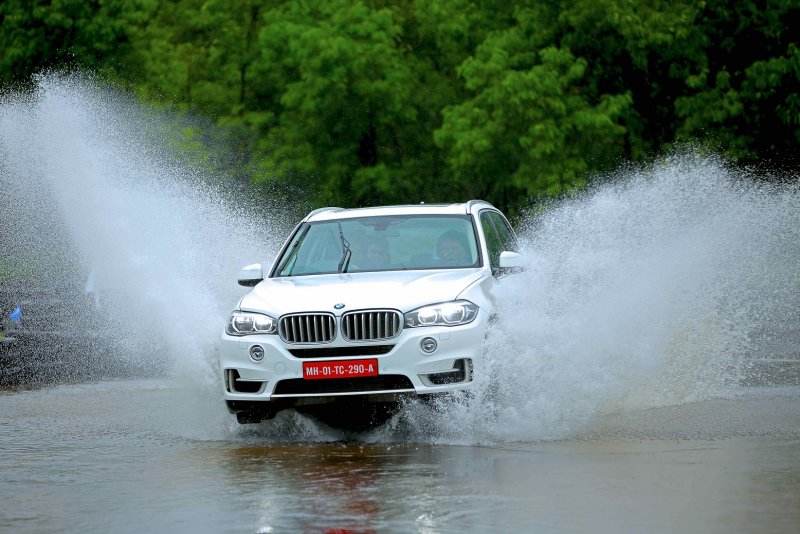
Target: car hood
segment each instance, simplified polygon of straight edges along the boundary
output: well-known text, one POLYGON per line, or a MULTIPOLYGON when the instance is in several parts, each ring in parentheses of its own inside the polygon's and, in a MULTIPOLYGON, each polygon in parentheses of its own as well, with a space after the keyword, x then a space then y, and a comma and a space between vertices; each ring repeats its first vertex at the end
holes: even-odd
POLYGON ((239 309, 251 311, 262 311, 277 317, 284 314, 302 312, 331 312, 337 315, 349 311, 361 309, 384 308, 396 309, 405 312, 426 304, 455 300, 464 290, 487 274, 480 269, 449 269, 451 270, 350 273, 271 278, 262 281, 240 301, 239 309), (344 308, 338 311, 333 307, 337 304, 343 304, 344 308))

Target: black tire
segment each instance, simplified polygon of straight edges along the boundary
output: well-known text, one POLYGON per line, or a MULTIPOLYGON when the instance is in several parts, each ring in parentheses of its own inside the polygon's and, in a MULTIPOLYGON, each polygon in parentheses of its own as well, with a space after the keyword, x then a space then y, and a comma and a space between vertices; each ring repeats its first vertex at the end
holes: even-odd
POLYGON ((238 424, 256 424, 266 420, 274 418, 275 413, 271 411, 243 411, 236 413, 236 415, 238 424))

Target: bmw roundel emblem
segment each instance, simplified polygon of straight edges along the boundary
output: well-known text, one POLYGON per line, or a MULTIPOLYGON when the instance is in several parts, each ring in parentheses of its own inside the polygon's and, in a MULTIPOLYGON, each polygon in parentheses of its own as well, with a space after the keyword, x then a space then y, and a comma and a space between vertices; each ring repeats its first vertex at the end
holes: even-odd
POLYGON ((334 308, 338 310, 343 309, 345 306, 346 305, 342 303, 338 303, 334 305, 334 308))

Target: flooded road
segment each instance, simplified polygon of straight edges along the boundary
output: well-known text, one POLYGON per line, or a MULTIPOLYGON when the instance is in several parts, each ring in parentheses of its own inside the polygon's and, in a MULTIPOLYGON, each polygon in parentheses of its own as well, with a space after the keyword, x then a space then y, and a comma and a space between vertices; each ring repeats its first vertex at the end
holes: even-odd
POLYGON ((0 362, 2 386, 33 382, 64 385, 0 392, 0 532, 420 532, 800 532, 800 192, 796 176, 766 184, 714 157, 677 154, 642 168, 623 169, 580 194, 522 216, 518 230, 527 265, 525 272, 503 278, 495 294, 500 317, 486 340, 486 358, 470 402, 432 406, 409 405, 384 426, 362 434, 343 433, 288 411, 263 424, 240 427, 224 409, 216 354, 221 326, 244 292, 235 279, 242 265, 271 261, 298 218, 297 207, 274 202, 177 154, 175 121, 142 109, 132 98, 80 77, 41 76, 33 95, 4 95, 0 102, 0 278, 0 309, 22 308, 16 352, 0 362))
POLYGON ((425 441, 399 419, 369 433, 345 435, 299 415, 286 413, 260 425, 239 427, 212 396, 170 379, 76 385, 0 395, 0 532, 485 532, 625 532, 797 532, 800 527, 800 389, 752 390, 754 394, 598 418, 571 439, 540 442, 451 443, 434 433, 425 441))

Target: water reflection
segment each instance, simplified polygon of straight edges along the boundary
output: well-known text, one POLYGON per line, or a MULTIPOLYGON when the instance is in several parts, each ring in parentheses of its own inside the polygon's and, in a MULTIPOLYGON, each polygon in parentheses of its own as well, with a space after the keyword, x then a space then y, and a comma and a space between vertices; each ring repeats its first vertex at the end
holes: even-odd
POLYGON ((328 444, 297 445, 242 446, 226 450, 224 465, 228 485, 236 486, 258 511, 258 532, 330 532, 369 533, 383 531, 396 520, 406 519, 401 511, 410 501, 425 509, 426 495, 436 494, 436 467, 420 462, 415 447, 332 443, 328 444), (405 473, 413 473, 411 480, 405 473))
POLYGON ((236 489, 240 518, 249 529, 259 532, 456 532, 586 530, 671 532, 678 531, 750 531, 800 525, 800 441, 750 438, 726 441, 560 442, 483 447, 456 447, 421 445, 366 445, 350 443, 283 445, 246 445, 220 449, 225 488, 236 489))

